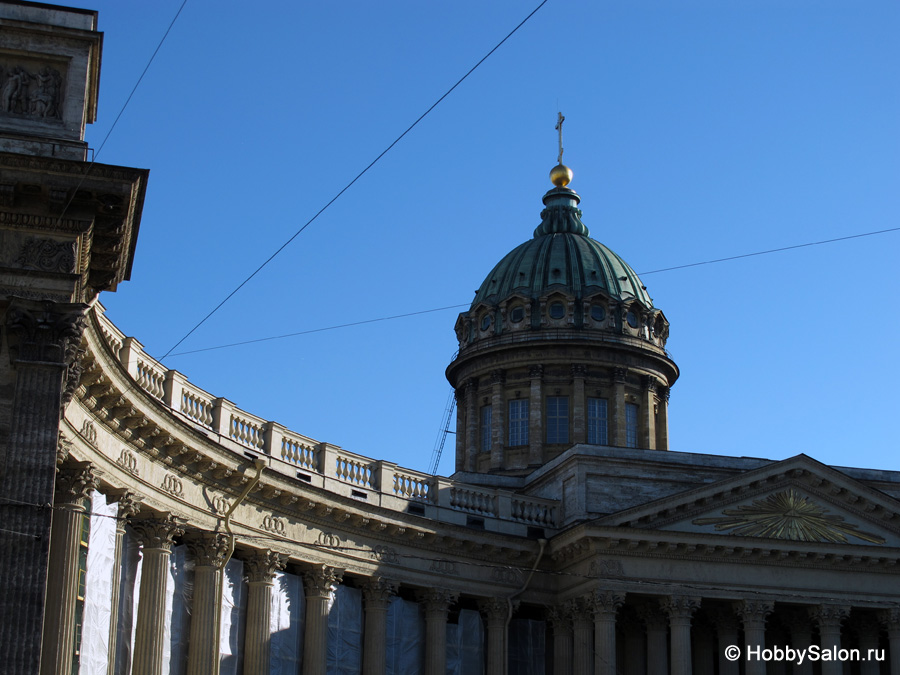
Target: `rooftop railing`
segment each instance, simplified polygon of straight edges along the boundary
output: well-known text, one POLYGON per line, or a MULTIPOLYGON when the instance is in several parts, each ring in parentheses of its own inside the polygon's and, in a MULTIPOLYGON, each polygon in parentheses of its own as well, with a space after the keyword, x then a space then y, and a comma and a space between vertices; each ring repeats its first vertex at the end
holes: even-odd
POLYGON ((105 315, 101 306, 96 305, 96 314, 103 337, 124 368, 141 389, 167 407, 178 417, 224 447, 250 458, 266 457, 270 469, 317 487, 369 504, 447 522, 514 534, 536 534, 531 528, 557 528, 557 501, 521 495, 505 490, 486 488, 400 467, 393 463, 356 454, 335 445, 315 440, 240 409, 227 399, 215 396, 194 385, 179 371, 167 369, 143 351, 142 345, 134 337, 126 337, 105 315))

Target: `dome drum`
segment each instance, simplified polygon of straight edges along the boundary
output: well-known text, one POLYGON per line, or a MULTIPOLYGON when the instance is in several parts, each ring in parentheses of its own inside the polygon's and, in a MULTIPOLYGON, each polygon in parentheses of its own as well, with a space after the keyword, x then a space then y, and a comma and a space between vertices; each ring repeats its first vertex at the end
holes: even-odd
POLYGON ((680 374, 665 350, 670 325, 630 266, 614 252, 592 238, 582 220, 578 194, 559 184, 545 194, 541 222, 530 239, 506 254, 482 282, 468 311, 462 312, 454 326, 460 349, 445 372, 457 396, 456 471, 521 475, 528 473, 577 444, 668 450, 667 402, 669 389, 680 374))

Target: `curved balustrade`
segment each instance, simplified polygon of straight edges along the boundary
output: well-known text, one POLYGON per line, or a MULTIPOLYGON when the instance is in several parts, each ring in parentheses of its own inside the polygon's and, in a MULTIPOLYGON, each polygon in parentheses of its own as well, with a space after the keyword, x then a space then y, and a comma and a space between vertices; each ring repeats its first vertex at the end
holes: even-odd
POLYGON ((396 466, 391 462, 369 458, 294 432, 275 422, 265 420, 240 409, 225 398, 216 397, 190 383, 182 373, 167 369, 144 352, 138 341, 121 333, 109 320, 99 305, 95 309, 101 333, 110 349, 138 386, 167 407, 183 421, 211 436, 221 445, 246 456, 264 455, 269 457, 269 469, 298 478, 316 487, 399 511, 416 512, 412 504, 419 504, 425 515, 439 520, 466 524, 466 514, 527 526, 555 528, 557 524, 557 501, 517 495, 508 491, 480 487, 396 466), (459 515, 452 518, 445 510, 459 515))

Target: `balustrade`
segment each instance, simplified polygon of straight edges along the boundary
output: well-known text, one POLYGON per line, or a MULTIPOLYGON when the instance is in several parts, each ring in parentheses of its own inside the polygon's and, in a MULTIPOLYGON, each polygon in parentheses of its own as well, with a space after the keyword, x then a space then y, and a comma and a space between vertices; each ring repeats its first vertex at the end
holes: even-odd
POLYGON ((439 507, 435 516, 438 520, 453 519, 442 515, 443 510, 505 520, 524 526, 556 527, 556 501, 520 496, 507 491, 473 487, 428 474, 398 467, 390 462, 374 460, 326 443, 321 443, 242 410, 226 399, 216 397, 190 383, 181 372, 166 369, 144 352, 142 346, 136 339, 124 336, 105 316, 98 305, 95 314, 99 323, 100 333, 120 362, 141 389, 195 425, 219 434, 222 442, 236 450, 243 448, 269 456, 271 468, 287 475, 295 475, 298 469, 313 477, 313 485, 346 494, 350 487, 374 491, 380 494, 383 506, 403 511, 411 500, 439 507))

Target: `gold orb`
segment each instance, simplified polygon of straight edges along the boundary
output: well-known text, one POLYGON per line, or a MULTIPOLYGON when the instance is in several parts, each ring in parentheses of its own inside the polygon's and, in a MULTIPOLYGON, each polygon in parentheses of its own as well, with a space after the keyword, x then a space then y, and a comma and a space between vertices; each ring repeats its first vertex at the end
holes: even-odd
POLYGON ((559 164, 550 171, 550 179, 553 184, 558 187, 565 187, 570 183, 573 177, 573 171, 565 165, 559 164))

